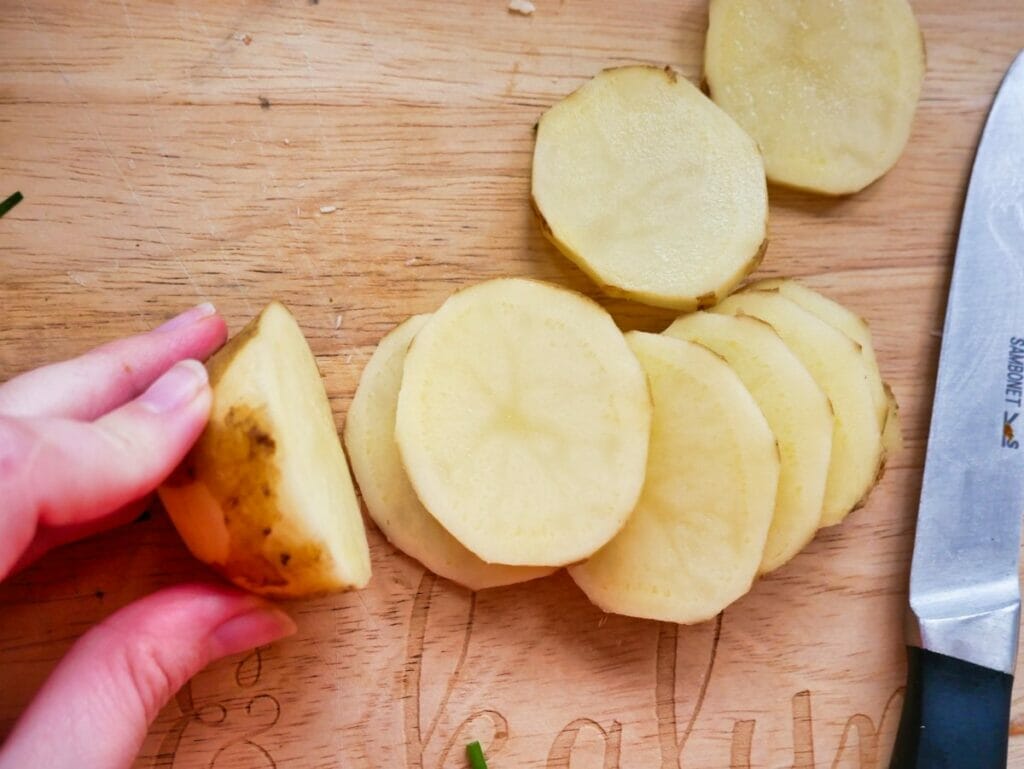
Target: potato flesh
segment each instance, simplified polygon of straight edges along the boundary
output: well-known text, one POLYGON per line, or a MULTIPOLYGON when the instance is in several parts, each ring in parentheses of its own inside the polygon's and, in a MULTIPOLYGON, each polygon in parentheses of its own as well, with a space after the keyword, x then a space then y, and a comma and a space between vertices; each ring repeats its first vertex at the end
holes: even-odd
POLYGON ((773 512, 779 468, 775 439, 760 409, 737 375, 723 360, 700 345, 660 335, 632 332, 626 337, 647 372, 655 404, 646 481, 639 503, 622 532, 585 563, 569 568, 573 578, 595 604, 605 611, 679 623, 694 623, 709 619, 747 592, 758 572, 773 512))
POLYGON ((396 419, 396 438, 409 478, 425 508, 462 544, 486 562, 526 566, 560 566, 586 558, 609 540, 623 526, 638 497, 644 478, 651 407, 644 373, 610 316, 599 306, 576 293, 535 281, 502 278, 467 288, 451 296, 418 333, 406 357, 396 419))
POLYGON ((273 303, 208 362, 214 399, 208 426, 180 468, 159 491, 164 505, 191 552, 244 588, 273 596, 298 596, 367 585, 370 575, 369 553, 359 507, 317 364, 293 316, 281 305, 273 303))
POLYGON ((421 504, 408 478, 395 439, 396 412, 406 354, 411 342, 430 316, 417 315, 402 323, 382 339, 366 367, 346 418, 345 443, 355 476, 370 516, 392 544, 437 574, 474 590, 512 584, 544 576, 553 572, 551 568, 521 567, 485 563, 464 547, 439 524, 421 504))
POLYGON ((882 440, 887 460, 903 449, 903 441, 898 404, 890 387, 884 382, 877 359, 869 326, 865 320, 849 309, 796 281, 785 279, 769 279, 752 284, 745 290, 776 290, 833 327, 844 333, 860 345, 867 366, 872 398, 883 434, 882 440))
POLYGON ((539 121, 533 162, 532 196, 548 238, 607 292, 655 305, 686 310, 709 306, 729 292, 759 262, 767 235, 767 193, 762 162, 755 143, 724 113, 690 83, 670 70, 633 65, 604 71, 547 112, 539 121))
POLYGON ((924 50, 920 30, 906 0, 711 0, 703 73, 713 99, 755 139, 763 151, 769 181, 836 195, 856 192, 881 176, 894 165, 908 140, 924 74, 924 50))
POLYGON ((775 291, 751 291, 733 295, 716 308, 716 313, 749 315, 768 323, 802 362, 828 396, 834 411, 833 441, 821 523, 823 527, 840 523, 848 513, 860 505, 878 477, 883 457, 880 428, 871 394, 868 371, 859 346, 847 336, 775 291))
POLYGON ((868 373, 872 398, 880 428, 884 428, 890 412, 890 399, 883 381, 867 322, 849 309, 798 282, 788 279, 768 279, 751 284, 744 290, 776 291, 849 337, 861 347, 868 373))
POLYGON ((832 443, 833 417, 831 406, 824 392, 800 360, 767 324, 749 317, 737 317, 708 313, 695 313, 678 318, 663 334, 701 344, 722 357, 739 377, 761 409, 778 443, 781 463, 775 508, 759 571, 766 574, 788 562, 814 537, 821 520, 832 443))

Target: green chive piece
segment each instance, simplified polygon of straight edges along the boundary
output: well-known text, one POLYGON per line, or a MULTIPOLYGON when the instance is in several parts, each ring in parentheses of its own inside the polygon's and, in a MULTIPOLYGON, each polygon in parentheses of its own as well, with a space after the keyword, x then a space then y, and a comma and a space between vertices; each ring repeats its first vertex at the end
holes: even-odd
POLYGON ((466 745, 466 752, 470 765, 471 769, 488 769, 482 748, 478 740, 466 745))
POLYGON ((2 202, 0 205, 0 217, 2 217, 12 209, 16 205, 24 199, 20 191, 16 191, 2 202))

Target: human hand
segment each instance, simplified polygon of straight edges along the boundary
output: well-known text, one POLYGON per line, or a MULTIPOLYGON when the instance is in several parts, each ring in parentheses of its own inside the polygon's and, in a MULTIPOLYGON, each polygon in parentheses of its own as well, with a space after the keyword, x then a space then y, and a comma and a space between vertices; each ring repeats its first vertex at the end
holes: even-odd
MULTIPOLYGON (((72 360, 30 371, 0 385, 0 580, 31 563, 52 548, 133 520, 144 507, 153 489, 175 468, 206 425, 212 396, 202 361, 225 342, 227 327, 211 305, 199 305, 150 333, 113 342, 72 360)), ((291 618, 262 600, 229 587, 189 584, 162 590, 117 612, 85 634, 58 665, 0 748, 0 769, 48 768, 113 769, 130 766, 160 708, 187 680, 214 659, 276 640, 295 631, 291 618)))

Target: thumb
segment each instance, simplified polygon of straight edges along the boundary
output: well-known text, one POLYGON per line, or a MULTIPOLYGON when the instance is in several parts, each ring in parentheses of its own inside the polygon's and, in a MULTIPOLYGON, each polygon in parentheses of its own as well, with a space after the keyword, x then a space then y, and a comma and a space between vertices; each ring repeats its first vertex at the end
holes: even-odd
POLYGON ((0 752, 0 769, 47 766, 51 769, 126 769, 132 765, 149 727, 163 705, 191 677, 215 659, 273 641, 296 632, 294 623, 284 612, 253 596, 225 587, 196 584, 165 589, 119 611, 85 634, 64 658, 21 717, 0 752))

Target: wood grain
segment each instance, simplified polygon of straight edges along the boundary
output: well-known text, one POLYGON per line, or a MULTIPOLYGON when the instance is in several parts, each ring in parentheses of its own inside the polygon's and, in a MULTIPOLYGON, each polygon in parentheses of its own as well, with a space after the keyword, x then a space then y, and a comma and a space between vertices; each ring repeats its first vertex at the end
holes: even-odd
MULTIPOLYGON (((504 0, 227 2, 114 0, 29 2, 3 3, 0 23, 0 197, 20 188, 26 200, 0 222, 0 379, 153 325, 201 299, 214 301, 236 329, 274 296, 294 309, 321 364, 339 428, 363 366, 382 333, 411 313, 433 310, 454 288, 497 275, 537 275, 597 296, 589 282, 542 239, 527 206, 533 124, 543 109, 605 66, 637 61, 670 63, 697 78, 707 6, 699 0, 539 0, 532 18, 508 14, 504 0)), ((858 196, 834 201, 773 189, 771 244, 759 275, 798 275, 865 315, 874 330, 881 364, 903 407, 907 444, 867 506, 711 623, 689 629, 600 615, 562 574, 532 585, 469 594, 425 573, 371 531, 375 578, 365 592, 292 604, 301 632, 293 640, 212 666, 189 683, 155 723, 136 766, 156 769, 362 766, 461 767, 463 743, 479 737, 496 767, 877 769, 886 765, 904 683, 901 628, 912 531, 945 291, 964 188, 977 137, 997 83, 1024 38, 1024 6, 1017 0, 914 0, 928 48, 928 73, 909 148, 893 172, 858 196)), ((60 655, 92 623, 156 587, 203 576, 159 512, 149 520, 62 550, 0 587, 0 734, 4 734, 60 655)), ((620 301, 604 301, 625 327, 661 330, 672 316, 620 301)), ((1011 764, 1024 767, 1024 739, 1013 738, 1011 764)))

